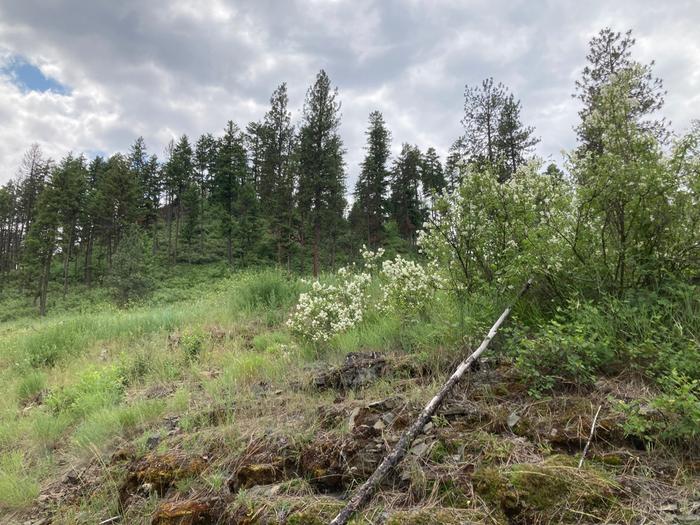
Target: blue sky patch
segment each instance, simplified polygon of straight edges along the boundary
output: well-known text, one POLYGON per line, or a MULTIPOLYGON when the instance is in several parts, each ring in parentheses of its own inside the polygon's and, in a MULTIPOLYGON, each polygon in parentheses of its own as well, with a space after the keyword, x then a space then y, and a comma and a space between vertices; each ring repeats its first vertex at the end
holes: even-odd
POLYGON ((12 82, 25 92, 35 91, 40 92, 45 92, 49 91, 57 94, 66 95, 70 94, 70 89, 64 85, 52 78, 45 76, 40 69, 21 57, 16 56, 0 68, 0 73, 4 76, 9 77, 12 82))

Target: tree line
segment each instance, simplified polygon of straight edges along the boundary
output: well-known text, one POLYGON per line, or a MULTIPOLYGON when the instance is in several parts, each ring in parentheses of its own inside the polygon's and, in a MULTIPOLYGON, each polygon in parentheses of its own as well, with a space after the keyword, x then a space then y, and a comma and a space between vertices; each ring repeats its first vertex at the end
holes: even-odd
MULTIPOLYGON (((464 95, 463 134, 453 143, 443 163, 435 149, 404 143, 392 160, 390 130, 380 111, 369 113, 364 157, 349 207, 344 146, 340 135, 341 107, 338 91, 322 69, 306 94, 299 123, 292 121, 286 84, 282 83, 271 95, 269 108, 262 120, 241 127, 230 120, 218 136, 207 132, 195 141, 184 135, 169 144, 162 159, 149 152, 142 137, 137 139, 128 152, 90 159, 70 153, 58 162, 45 158, 36 144, 27 151, 17 177, 0 188, 0 272, 10 276, 34 296, 44 314, 49 280, 59 278, 65 292, 74 281, 90 285, 112 274, 114 257, 136 233, 162 264, 193 263, 223 260, 237 268, 253 265, 275 264, 291 271, 319 273, 354 257, 362 243, 372 248, 383 246, 408 251, 414 249, 418 232, 431 213, 437 194, 455 189, 466 174, 487 171, 497 174, 500 185, 508 182, 516 171, 533 158, 532 150, 538 141, 533 128, 521 122, 521 103, 508 88, 490 78, 475 86, 466 86, 464 95)), ((664 123, 648 118, 663 106, 662 82, 652 76, 651 65, 641 65, 630 58, 634 38, 604 28, 591 42, 588 62, 575 93, 582 103, 581 124, 576 130, 581 145, 574 155, 582 162, 601 155, 604 129, 595 123, 603 88, 622 73, 633 76, 631 119, 664 140, 664 123)), ((566 176, 554 163, 545 169, 553 177, 566 176)), ((607 219, 611 225, 624 220, 612 215, 607 219)), ((621 203, 608 203, 612 214, 621 203)))

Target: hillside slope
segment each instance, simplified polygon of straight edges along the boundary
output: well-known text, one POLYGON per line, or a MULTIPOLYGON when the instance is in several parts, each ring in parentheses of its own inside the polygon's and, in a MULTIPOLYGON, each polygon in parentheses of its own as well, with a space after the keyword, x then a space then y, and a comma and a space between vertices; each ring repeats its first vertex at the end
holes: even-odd
MULTIPOLYGON (((6 393, 0 400, 0 522, 12 524, 137 523, 170 524, 322 524, 330 521, 351 489, 366 478, 450 372, 463 350, 446 333, 451 320, 440 310, 409 328, 389 316, 377 316, 342 336, 321 353, 294 340, 283 322, 304 283, 270 271, 235 275, 181 302, 117 310, 103 306, 91 312, 67 311, 43 321, 22 318, 0 324, 0 377, 6 393)), ((619 403, 644 403, 655 395, 654 389, 632 373, 601 378, 591 388, 562 388, 548 396, 532 397, 499 343, 460 385, 355 523, 379 524, 544 523, 700 523, 700 463, 691 447, 651 446, 629 432, 629 420, 619 403), (602 406, 592 445, 581 469, 577 466, 598 406, 602 406)), ((484 334, 474 325, 472 340, 484 334)))

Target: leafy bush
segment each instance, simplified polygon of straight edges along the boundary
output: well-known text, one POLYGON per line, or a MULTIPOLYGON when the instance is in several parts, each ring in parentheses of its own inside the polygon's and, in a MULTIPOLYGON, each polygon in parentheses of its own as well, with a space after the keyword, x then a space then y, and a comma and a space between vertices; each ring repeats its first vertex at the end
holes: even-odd
POLYGON ((89 414, 99 408, 116 404, 121 398, 124 392, 125 382, 116 366, 99 369, 92 369, 82 373, 76 383, 51 392, 46 400, 46 404, 54 413, 69 412, 81 415, 89 414))
POLYGON ((192 360, 197 359, 202 352, 205 338, 201 330, 190 330, 181 335, 180 341, 180 345, 187 357, 192 360))
POLYGON ((615 356, 610 325, 604 313, 597 307, 590 303, 575 302, 570 304, 568 309, 562 310, 551 320, 534 333, 517 333, 510 343, 515 357, 516 366, 533 395, 539 395, 545 391, 550 390, 559 382, 570 383, 580 386, 592 384, 598 371, 614 362, 615 356))
POLYGON ((630 367, 652 378, 668 376, 673 369, 692 379, 700 379, 700 293, 696 286, 674 283, 659 291, 638 292, 625 300, 609 299, 607 303, 608 317, 615 326, 615 331, 622 355, 630 367))
POLYGON ((620 402, 619 408, 627 416, 623 427, 627 435, 639 437, 648 442, 656 441, 698 447, 698 439, 700 435, 700 381, 691 379, 674 370, 667 376, 660 380, 663 390, 661 394, 647 401, 641 400, 636 400, 629 403, 620 402))
POLYGON ((418 244, 430 261, 434 261, 447 275, 451 290, 456 293, 473 292, 486 285, 496 285, 500 288, 508 285, 521 286, 533 273, 548 275, 559 273, 571 257, 561 234, 568 228, 572 198, 572 188, 564 181, 539 172, 539 165, 533 163, 519 169, 509 181, 501 183, 496 172, 465 167, 458 186, 451 192, 445 191, 436 202, 432 219, 419 234, 418 244))
POLYGON ((298 293, 298 285, 296 280, 277 270, 254 272, 244 276, 236 290, 235 302, 238 307, 251 311, 262 310, 273 310, 287 307, 293 303, 298 293))

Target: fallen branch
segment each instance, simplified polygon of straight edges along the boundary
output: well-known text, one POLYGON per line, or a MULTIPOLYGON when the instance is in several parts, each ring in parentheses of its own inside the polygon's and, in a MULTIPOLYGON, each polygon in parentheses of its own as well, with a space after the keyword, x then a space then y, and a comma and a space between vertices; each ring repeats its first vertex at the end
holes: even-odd
POLYGON ((590 446, 595 430, 597 422, 598 417, 601 411, 602 405, 599 406, 592 422, 591 428, 590 432, 589 437, 583 451, 578 465, 578 469, 581 469, 586 455, 590 446))
MULTIPOLYGON (((463 376, 487 348, 501 326, 510 314, 512 308, 512 304, 502 313, 478 348, 466 359, 461 363, 440 390, 425 407, 416 420, 404 433, 392 451, 383 460, 373 473, 357 490, 346 505, 332 521, 330 525, 346 525, 353 514, 366 504, 376 487, 388 473, 394 467, 404 458, 411 444, 420 433, 436 412, 446 397, 463 376)), ((532 278, 528 280, 516 297, 515 302, 528 290, 532 283, 532 278)))

